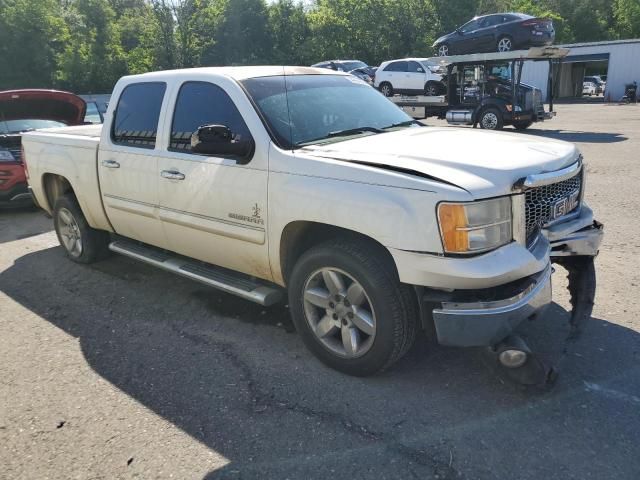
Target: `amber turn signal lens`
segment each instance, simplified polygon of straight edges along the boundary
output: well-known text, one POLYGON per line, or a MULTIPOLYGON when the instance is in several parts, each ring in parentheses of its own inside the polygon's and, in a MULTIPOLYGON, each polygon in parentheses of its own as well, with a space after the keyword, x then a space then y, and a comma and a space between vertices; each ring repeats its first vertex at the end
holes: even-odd
POLYGON ((440 204, 438 210, 438 214, 444 247, 447 252, 454 253, 462 253, 469 251, 469 238, 468 231, 463 230, 468 224, 464 205, 460 204, 440 204))

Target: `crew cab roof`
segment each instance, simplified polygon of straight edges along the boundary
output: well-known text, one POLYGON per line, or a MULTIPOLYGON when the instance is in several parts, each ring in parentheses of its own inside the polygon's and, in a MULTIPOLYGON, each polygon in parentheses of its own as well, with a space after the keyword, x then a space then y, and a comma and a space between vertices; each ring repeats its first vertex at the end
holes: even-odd
POLYGON ((327 69, 301 66, 239 66, 237 67, 203 67, 184 69, 159 71, 124 77, 129 80, 146 81, 151 81, 155 79, 161 79, 165 80, 172 77, 183 77, 189 74, 205 74, 220 75, 228 77, 238 81, 244 80, 250 78, 285 75, 289 76, 296 75, 349 75, 346 73, 327 69))

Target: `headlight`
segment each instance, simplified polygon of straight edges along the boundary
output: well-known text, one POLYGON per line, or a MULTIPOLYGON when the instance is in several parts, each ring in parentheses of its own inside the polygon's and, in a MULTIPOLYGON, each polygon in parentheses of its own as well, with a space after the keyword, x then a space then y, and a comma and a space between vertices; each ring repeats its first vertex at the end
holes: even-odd
POLYGON ((9 150, 4 149, 0 149, 0 162, 14 162, 15 160, 14 156, 13 156, 9 150))
POLYGON ((463 254, 472 254, 492 250, 512 241, 512 223, 511 200, 508 196, 489 200, 465 203, 439 203, 438 208, 438 217, 443 246, 446 253, 463 254))

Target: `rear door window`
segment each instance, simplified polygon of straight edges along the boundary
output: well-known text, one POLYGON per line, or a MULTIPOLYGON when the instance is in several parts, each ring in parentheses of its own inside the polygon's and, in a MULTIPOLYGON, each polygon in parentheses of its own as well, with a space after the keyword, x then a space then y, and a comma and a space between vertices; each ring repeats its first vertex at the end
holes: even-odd
POLYGON ((398 62, 393 62, 386 67, 384 71, 397 72, 407 72, 408 68, 408 62, 404 61, 396 61, 398 62))
POLYGON ((251 138, 249 130, 240 113, 232 100, 223 89, 213 83, 193 81, 184 83, 179 91, 173 116, 169 149, 174 151, 191 152, 191 136, 199 127, 207 125, 223 125, 229 128, 237 140, 246 140, 251 138))
POLYGON ((166 87, 165 82, 146 82, 127 85, 120 96, 112 124, 111 135, 113 143, 128 146, 151 149, 155 148, 160 113, 166 87))

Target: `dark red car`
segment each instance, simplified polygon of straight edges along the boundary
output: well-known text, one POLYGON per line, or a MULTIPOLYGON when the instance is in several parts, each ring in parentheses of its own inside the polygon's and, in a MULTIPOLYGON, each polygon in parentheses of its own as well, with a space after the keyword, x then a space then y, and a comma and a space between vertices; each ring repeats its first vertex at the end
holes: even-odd
POLYGON ((13 90, 0 92, 0 207, 29 205, 32 201, 29 191, 21 151, 21 134, 31 130, 82 124, 85 116, 86 104, 83 99, 74 94, 62 91, 33 89, 34 90, 13 90))

